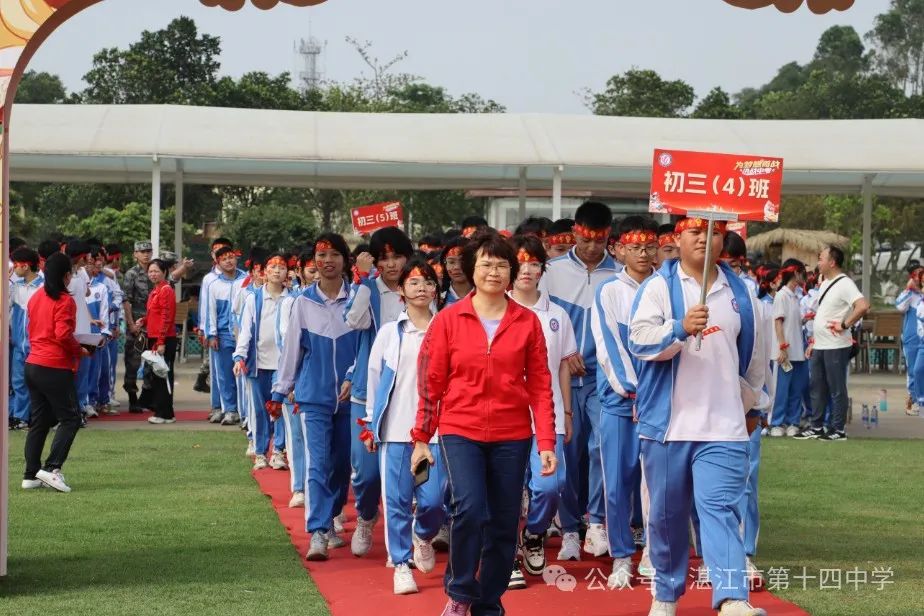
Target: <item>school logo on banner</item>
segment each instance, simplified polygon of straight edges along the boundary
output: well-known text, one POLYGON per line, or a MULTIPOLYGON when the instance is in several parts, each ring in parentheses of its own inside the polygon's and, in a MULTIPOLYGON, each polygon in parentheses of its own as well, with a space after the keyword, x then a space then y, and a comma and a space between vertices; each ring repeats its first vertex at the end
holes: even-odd
POLYGON ((553 317, 550 321, 550 328, 552 332, 557 332, 559 329, 560 325, 558 320, 554 318, 553 317))

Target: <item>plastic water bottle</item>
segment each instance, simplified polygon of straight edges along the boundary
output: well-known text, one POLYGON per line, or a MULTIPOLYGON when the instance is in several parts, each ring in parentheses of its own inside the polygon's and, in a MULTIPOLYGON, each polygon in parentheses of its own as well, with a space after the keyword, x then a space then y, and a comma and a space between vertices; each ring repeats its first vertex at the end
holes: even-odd
POLYGON ((878 416, 879 410, 878 405, 873 405, 870 410, 870 414, 869 421, 871 428, 878 428, 878 416))
POLYGON ((883 388, 879 390, 878 410, 882 412, 887 412, 888 410, 887 394, 887 390, 883 388))
POLYGON ((862 422, 864 426, 868 429, 870 428, 869 422, 870 418, 869 406, 866 404, 862 404, 862 422))

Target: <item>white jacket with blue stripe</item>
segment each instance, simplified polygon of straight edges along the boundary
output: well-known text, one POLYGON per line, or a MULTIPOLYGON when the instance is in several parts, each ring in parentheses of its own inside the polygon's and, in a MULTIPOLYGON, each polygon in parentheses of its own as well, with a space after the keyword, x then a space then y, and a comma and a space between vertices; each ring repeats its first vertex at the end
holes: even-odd
POLYGON ((597 363, 596 345, 591 327, 591 313, 597 287, 604 282, 609 280, 623 268, 605 252, 603 259, 592 272, 588 272, 586 265, 579 259, 573 247, 569 252, 548 262, 546 272, 541 278, 540 289, 548 294, 551 300, 563 308, 571 320, 579 351, 582 355, 586 371, 586 376, 572 378, 572 386, 582 386, 586 383, 595 383, 597 363))
MULTIPOLYGON (((673 390, 680 359, 680 352, 685 344, 695 344, 695 338, 689 336, 683 328, 682 322, 688 308, 677 271, 680 260, 669 260, 657 272, 643 283, 637 294, 632 307, 629 337, 629 351, 642 362, 638 366, 637 409, 640 436, 664 442, 671 419, 673 390)), ((737 341, 739 363, 738 372, 743 414, 748 410, 767 408, 770 398, 764 390, 768 369, 768 336, 761 312, 747 287, 726 264, 720 263, 739 309, 741 325, 737 341)))

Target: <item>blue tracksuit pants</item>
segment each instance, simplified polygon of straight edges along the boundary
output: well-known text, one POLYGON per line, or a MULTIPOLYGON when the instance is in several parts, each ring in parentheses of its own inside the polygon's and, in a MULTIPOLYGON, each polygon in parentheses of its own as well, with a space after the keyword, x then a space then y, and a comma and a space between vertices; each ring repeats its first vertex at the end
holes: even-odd
POLYGON ((350 444, 351 482, 358 514, 361 518, 367 521, 374 519, 377 513, 381 496, 380 457, 367 451, 363 442, 358 439, 361 429, 356 420, 366 417, 366 403, 351 402, 351 437, 350 444))
POLYGON ((350 427, 350 412, 345 406, 335 409, 312 405, 300 405, 300 415, 305 439, 305 452, 307 476, 307 484, 305 510, 307 533, 326 532, 332 528, 333 517, 339 514, 346 501, 350 477, 349 451, 350 427))
POLYGON ((533 438, 527 470, 527 484, 530 497, 526 523, 526 530, 533 535, 542 535, 548 530, 555 515, 558 510, 560 501, 567 484, 567 470, 566 465, 564 435, 560 434, 556 436, 556 449, 555 454, 559 462, 558 468, 554 474, 547 476, 541 476, 542 466, 536 440, 533 438))
POLYGON ((640 448, 637 427, 630 416, 619 415, 604 409, 600 421, 600 451, 605 501, 606 522, 610 553, 613 558, 623 558, 632 556, 636 550, 631 526, 634 513, 633 496, 635 501, 639 501, 640 463, 640 448))

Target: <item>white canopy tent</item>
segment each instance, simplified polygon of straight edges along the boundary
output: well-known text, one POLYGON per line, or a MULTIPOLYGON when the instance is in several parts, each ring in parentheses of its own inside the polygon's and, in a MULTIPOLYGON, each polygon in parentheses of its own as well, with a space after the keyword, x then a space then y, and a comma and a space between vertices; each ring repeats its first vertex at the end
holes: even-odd
POLYGON ((790 194, 863 193, 864 293, 869 293, 871 241, 871 206, 873 194, 914 197, 924 195, 924 162, 919 153, 924 137, 924 120, 785 121, 703 120, 524 114, 364 114, 235 109, 161 105, 15 105, 12 125, 10 170, 13 181, 82 182, 152 182, 152 241, 159 246, 160 184, 167 181, 177 182, 177 217, 181 220, 183 183, 343 188, 439 189, 519 188, 523 208, 526 189, 553 186, 553 215, 559 214, 563 183, 569 189, 618 191, 641 196, 648 193, 654 147, 784 157, 784 192, 790 194))

